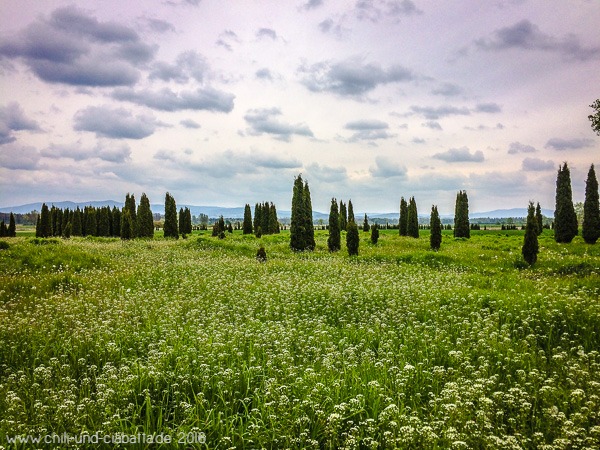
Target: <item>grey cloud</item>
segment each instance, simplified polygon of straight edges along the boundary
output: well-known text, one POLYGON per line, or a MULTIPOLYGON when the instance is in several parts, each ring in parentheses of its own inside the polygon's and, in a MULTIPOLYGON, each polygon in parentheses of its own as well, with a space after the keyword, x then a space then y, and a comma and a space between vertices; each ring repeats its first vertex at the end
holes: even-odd
POLYGON ((537 151, 534 147, 530 145, 526 145, 519 142, 512 142, 509 146, 508 154, 529 153, 533 153, 537 151))
POLYGON ((218 40, 216 41, 216 45, 224 48, 229 51, 233 51, 233 43, 240 43, 240 40, 236 33, 231 30, 224 30, 219 36, 218 40))
POLYGON ((439 131, 443 130, 442 127, 439 122, 435 121, 431 120, 433 121, 428 121, 421 124, 424 127, 429 128, 433 130, 439 130, 439 131))
POLYGON ((378 65, 371 63, 366 64, 359 58, 351 58, 343 61, 334 63, 329 61, 317 63, 309 67, 301 67, 298 71, 304 75, 302 82, 308 89, 314 92, 329 92, 344 96, 360 97, 373 90, 378 86, 393 83, 413 81, 415 77, 410 70, 398 65, 383 69, 378 65))
POLYGON ((556 167, 553 161, 549 160, 544 161, 544 160, 537 158, 525 158, 522 162, 522 170, 527 171, 553 171, 556 167))
POLYGON ((153 32, 158 33, 176 32, 175 26, 171 23, 162 19, 148 18, 141 19, 145 24, 147 28, 153 32))
POLYGON ((235 95, 208 87, 206 88, 199 88, 194 91, 182 91, 177 93, 168 88, 157 91, 144 90, 138 91, 126 89, 118 89, 113 92, 112 97, 117 100, 126 101, 164 111, 193 110, 204 110, 228 113, 233 110, 235 95))
POLYGON ((74 119, 75 123, 73 128, 77 131, 85 131, 94 132, 97 136, 118 139, 126 138, 131 139, 141 139, 153 134, 156 128, 161 125, 153 116, 141 115, 133 116, 131 112, 121 108, 114 109, 108 106, 91 106, 76 113, 74 119))
POLYGON ((412 139, 412 142, 416 144, 425 144, 426 142, 426 140, 422 138, 418 138, 416 137, 412 139))
POLYGON ((280 155, 272 155, 264 153, 256 152, 248 157, 253 160, 253 162, 256 166, 265 168, 274 169, 293 169, 301 167, 302 163, 298 160, 294 158, 288 157, 283 157, 280 155))
POLYGON ((199 124, 193 120, 189 119, 185 119, 180 121, 180 124, 186 128, 191 129, 197 129, 201 128, 200 124, 199 124))
POLYGON ((170 64, 163 62, 156 62, 152 67, 149 77, 152 79, 160 79, 164 81, 174 81, 180 83, 186 83, 190 78, 194 78, 197 82, 203 82, 208 74, 209 66, 204 56, 195 51, 186 51, 178 55, 174 64, 170 64))
POLYGON ((323 0, 309 0, 304 4, 302 8, 306 10, 316 9, 317 8, 323 5, 323 0))
POLYGON ((561 151, 566 150, 576 150, 593 146, 594 142, 594 139, 582 138, 564 139, 560 138, 552 138, 546 143, 545 148, 550 148, 561 151))
POLYGON ((389 127, 387 123, 382 121, 376 120, 357 120, 359 121, 348 122, 345 126, 346 129, 359 131, 370 130, 375 130, 388 129, 389 127))
POLYGON ((15 170, 33 170, 37 169, 40 158, 40 154, 38 150, 30 146, 15 146, 8 144, 0 153, 0 168, 3 168, 15 170))
POLYGON ((249 133, 253 135, 269 134, 274 136, 278 139, 285 141, 289 141, 293 135, 298 135, 303 136, 314 137, 313 133, 306 124, 298 124, 294 125, 280 122, 276 118, 282 115, 281 111, 277 108, 269 109, 253 109, 248 111, 244 117, 250 128, 249 133))
POLYGON ((406 168, 396 163, 389 158, 382 156, 377 156, 375 159, 375 166, 370 166, 369 171, 373 177, 380 178, 402 177, 406 176, 407 172, 406 168))
POLYGON ((401 17, 414 15, 422 13, 411 0, 358 0, 355 5, 355 11, 356 17, 360 20, 367 20, 376 23, 386 18, 392 19, 398 21, 401 17))
POLYGON ((132 29, 114 22, 100 22, 74 6, 68 6, 54 10, 49 19, 40 18, 23 29, 13 38, 4 39, 0 44, 0 55, 9 58, 21 58, 30 69, 42 80, 53 83, 62 83, 80 86, 112 86, 133 85, 139 78, 138 65, 144 64, 152 60, 157 48, 143 43, 137 33, 132 29))
POLYGON ((273 81, 273 76, 271 72, 268 68, 263 68, 256 71, 255 75, 257 78, 266 80, 273 81))
POLYGON ((449 83, 444 83, 438 87, 433 89, 431 94, 447 97, 452 97, 457 96, 463 93, 465 91, 461 87, 455 84, 449 83))
POLYGON ((347 179, 347 170, 343 166, 333 167, 325 165, 321 165, 317 163, 313 163, 305 167, 310 178, 313 178, 319 181, 329 183, 341 183, 347 179))
POLYGON ((498 113, 502 111, 502 110, 501 106, 495 103, 482 103, 476 105, 475 110, 476 112, 491 113, 498 113))
POLYGON ((426 119, 433 120, 437 120, 444 117, 455 115, 470 115, 471 113, 469 109, 465 107, 460 108, 448 105, 444 106, 436 107, 425 107, 412 105, 410 108, 413 113, 419 114, 423 115, 426 119))
POLYGON ((40 131, 40 126, 36 121, 25 116, 25 114, 21 106, 16 102, 12 102, 4 106, 0 106, 0 145, 6 144, 17 140, 12 131, 30 130, 28 131, 40 131))
POLYGON ((525 19, 511 26, 501 28, 495 31, 491 39, 480 39, 475 42, 477 46, 485 50, 498 50, 515 49, 534 50, 558 53, 569 59, 574 59, 583 61, 600 57, 600 47, 583 47, 578 38, 573 35, 569 35, 561 39, 557 39, 540 31, 539 27, 529 21, 529 20, 525 19))
POLYGON ((259 39, 265 38, 269 38, 273 40, 276 40, 278 36, 275 30, 268 28, 260 28, 256 33, 256 37, 259 39))
POLYGON ((452 163, 457 162, 484 162, 484 155, 482 151, 476 151, 472 153, 467 147, 462 147, 460 148, 451 148, 445 152, 437 153, 432 156, 433 158, 452 163))

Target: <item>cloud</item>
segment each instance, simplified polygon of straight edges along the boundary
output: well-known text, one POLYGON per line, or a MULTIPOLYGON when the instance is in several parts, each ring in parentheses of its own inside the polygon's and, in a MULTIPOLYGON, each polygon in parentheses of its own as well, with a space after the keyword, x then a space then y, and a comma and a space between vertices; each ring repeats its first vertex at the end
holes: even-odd
POLYGON ((388 129, 389 127, 387 123, 382 121, 376 120, 357 120, 359 121, 348 122, 345 126, 346 129, 358 131, 388 129))
POLYGON ((538 151, 531 145, 526 145, 519 142, 512 142, 509 146, 508 154, 529 153, 533 153, 538 151))
POLYGON ((156 33, 161 33, 159 34, 170 32, 175 32, 176 30, 175 26, 171 23, 167 21, 161 19, 149 18, 141 18, 140 20, 149 31, 156 33))
POLYGON ((306 124, 298 124, 294 125, 281 122, 275 119, 283 114, 278 108, 271 108, 269 109, 252 109, 247 112, 244 118, 250 127, 249 134, 254 135, 270 134, 283 141, 289 141, 293 135, 313 137, 313 133, 306 124))
POLYGON ((4 106, 0 106, 0 145, 6 144, 16 140, 13 131, 20 131, 24 130, 35 131, 40 131, 40 126, 36 121, 25 116, 25 114, 21 106, 16 102, 11 102, 4 106))
POLYGON ((197 129, 201 128, 200 124, 199 124, 193 120, 189 119, 184 119, 180 121, 180 124, 186 128, 191 129, 197 129))
POLYGON ((405 177, 407 173, 407 167, 401 166, 393 161, 389 158, 382 156, 377 156, 375 159, 375 166, 370 166, 369 171, 373 177, 378 178, 405 177))
POLYGON ((445 152, 437 153, 432 156, 433 158, 452 163, 459 162, 484 162, 484 155, 482 151, 476 151, 472 153, 470 151, 467 147, 462 147, 460 148, 451 148, 445 152))
POLYGON ((492 38, 488 39, 480 39, 475 42, 480 49, 498 51, 512 49, 534 50, 555 53, 559 54, 569 59, 584 61, 600 57, 600 47, 583 47, 578 38, 573 35, 568 35, 561 39, 557 39, 540 31, 539 27, 532 23, 528 19, 524 19, 511 26, 501 28, 495 31, 492 38))
POLYGON ((44 149, 40 152, 43 157, 54 159, 64 158, 71 159, 75 161, 82 161, 96 158, 104 161, 116 163, 122 163, 130 159, 131 153, 131 149, 126 143, 104 142, 100 141, 94 148, 86 148, 82 146, 80 142, 68 145, 63 145, 51 144, 48 148, 44 149))
POLYGON ((278 154, 275 155, 258 152, 253 152, 248 158, 252 160, 253 164, 259 167, 271 169, 294 169, 302 167, 302 163, 295 158, 289 157, 285 157, 278 154))
POLYGON ((390 19, 397 21, 402 17, 420 14, 422 13, 411 0, 389 0, 385 1, 381 0, 358 0, 355 5, 355 11, 356 17, 360 20, 366 20, 377 23, 384 19, 390 19))
POLYGON ((224 48, 229 51, 233 51, 233 44, 238 44, 241 42, 239 38, 236 33, 230 30, 224 30, 219 36, 218 40, 216 41, 216 45, 224 48))
POLYGON ((0 168, 4 168, 14 170, 33 170, 38 168, 38 163, 40 159, 40 154, 38 150, 30 146, 17 146, 9 144, 4 147, 0 153, 0 168))
POLYGON ((556 167, 554 162, 550 160, 545 161, 541 159, 537 158, 525 158, 522 162, 522 170, 527 171, 553 171, 556 167))
POLYGON ((255 73, 256 78, 262 79, 265 80, 271 81, 275 80, 271 72, 268 68, 262 68, 258 70, 255 73))
POLYGON ((433 121, 428 121, 421 124, 424 127, 429 128, 433 130, 437 130, 442 131, 443 129, 439 122, 435 121, 431 120, 433 121))
POLYGON ((105 137, 117 139, 141 139, 150 136, 161 123, 157 122, 153 116, 145 115, 141 115, 133 116, 131 112, 122 108, 112 108, 108 106, 91 106, 77 112, 74 117, 74 129, 77 131, 86 131, 93 132, 99 137, 105 137))
POLYGON ((317 163, 313 163, 305 167, 309 178, 314 179, 318 181, 329 183, 340 183, 344 181, 348 178, 347 171, 343 166, 333 167, 325 165, 321 165, 317 163))
POLYGON ((426 119, 433 120, 437 120, 444 117, 455 115, 470 115, 471 113, 469 109, 465 107, 461 107, 461 108, 449 105, 437 107, 425 107, 413 105, 410 108, 413 113, 423 115, 426 119))
POLYGON ((449 83, 445 83, 432 90, 432 94, 447 97, 452 97, 460 95, 464 92, 463 88, 455 84, 449 83))
POLYGON ((345 125, 345 129, 356 131, 351 137, 345 140, 346 142, 371 141, 382 139, 388 139, 396 136, 395 134, 391 134, 386 131, 390 126, 385 122, 377 120, 359 120, 357 121, 349 122, 345 125))
POLYGON ((205 57, 194 50, 180 53, 176 59, 175 64, 170 64, 160 61, 153 64, 152 69, 149 75, 149 79, 159 79, 163 81, 174 81, 178 83, 185 83, 192 78, 201 83, 204 81, 209 71, 209 66, 205 57))
POLYGON ((475 112, 492 113, 498 113, 502 111, 502 110, 501 106, 495 103, 480 103, 482 104, 477 104, 475 108, 475 112))
POLYGON ((594 139, 582 138, 564 139, 560 138, 552 138, 546 143, 545 148, 550 148, 561 151, 566 150, 578 150, 584 148, 592 147, 594 143, 594 139))
POLYGON ((268 38, 268 39, 277 40, 277 34, 275 30, 268 28, 260 28, 256 33, 256 37, 259 39, 268 38))
POLYGON ((298 71, 304 75, 302 82, 308 89, 314 92, 330 92, 342 96, 360 97, 373 90, 378 86, 393 83, 413 81, 415 77, 410 70, 398 65, 392 66, 387 69, 382 69, 378 64, 370 63, 363 63, 361 58, 354 57, 340 62, 327 61, 314 64, 309 67, 300 67, 298 71))
POLYGON ((323 0, 308 0, 302 7, 302 9, 307 10, 315 9, 323 5, 323 0))
POLYGON ((144 90, 136 91, 123 88, 117 89, 113 92, 112 97, 117 100, 126 101, 164 111, 195 110, 204 110, 228 113, 233 110, 235 95, 209 87, 205 88, 199 88, 194 91, 182 91, 177 93, 168 88, 164 88, 159 91, 144 90))
POLYGON ((52 83, 61 83, 79 86, 114 86, 133 85, 140 77, 138 67, 152 61, 157 47, 143 43, 135 30, 114 22, 101 22, 74 6, 67 6, 54 10, 49 19, 39 18, 12 37, 0 41, 0 56, 22 60, 40 79, 52 83))

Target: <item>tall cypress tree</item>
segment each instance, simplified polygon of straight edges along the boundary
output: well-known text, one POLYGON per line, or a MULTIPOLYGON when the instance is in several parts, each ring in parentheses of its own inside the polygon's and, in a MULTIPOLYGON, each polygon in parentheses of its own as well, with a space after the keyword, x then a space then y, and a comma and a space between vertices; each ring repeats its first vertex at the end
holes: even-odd
POLYGON ((290 225, 290 246, 293 251, 302 251, 306 249, 305 213, 304 188, 304 183, 300 174, 294 181, 292 200, 291 218, 290 225))
POLYGON ((10 214, 8 230, 7 231, 7 236, 10 237, 16 237, 16 226, 14 214, 11 212, 10 214))
POLYGON ((584 217, 582 227, 582 236, 587 244, 594 244, 600 237, 600 213, 599 198, 598 183, 595 172, 594 165, 592 164, 589 170, 586 182, 584 209, 584 217))
POLYGON ((435 250, 439 250, 442 240, 442 225, 436 204, 432 206, 430 221, 430 245, 431 249, 435 250))
POLYGON ((249 204, 245 205, 244 213, 243 230, 243 234, 252 234, 253 230, 252 219, 251 209, 249 204))
POLYGON ((311 197, 309 187, 307 182, 305 181, 303 193, 304 206, 305 236, 305 240, 306 250, 314 250, 316 245, 314 235, 314 229, 311 197))
POLYGON ((354 213, 352 202, 350 199, 348 202, 348 217, 347 221, 349 222, 351 221, 356 222, 355 218, 354 213))
POLYGON ((364 216, 363 226, 363 230, 364 232, 368 232, 370 227, 369 228, 369 223, 368 218, 366 212, 364 216))
POLYGON ((112 236, 116 237, 120 237, 121 233, 121 210, 115 206, 113 206, 112 213, 112 236))
POLYGON ((131 219, 133 224, 133 237, 137 237, 138 233, 137 229, 138 225, 136 209, 136 203, 134 195, 127 193, 124 207, 129 210, 131 219))
POLYGON ((529 202, 527 219, 524 239, 524 243, 522 249, 522 254, 525 260, 529 265, 533 265, 537 260, 537 255, 539 251, 537 228, 538 229, 537 221, 535 217, 535 209, 533 202, 529 202))
POLYGON ((185 230, 187 234, 191 234, 193 230, 192 223, 192 219, 191 210, 187 206, 184 211, 185 221, 185 230))
POLYGON ((37 217, 36 221, 36 225, 35 236, 37 237, 41 237, 41 214, 38 214, 37 217))
POLYGON ((329 227, 328 248, 330 252, 340 251, 341 246, 341 241, 340 224, 337 199, 333 198, 332 197, 329 218, 329 227))
POLYGON ((97 212, 97 236, 108 237, 110 234, 110 222, 109 216, 110 212, 108 207, 100 207, 97 212))
POLYGON ((399 220, 399 232, 400 236, 408 236, 408 205, 405 199, 401 197, 400 205, 399 220))
POLYGON ((538 227, 538 236, 542 234, 543 230, 543 215, 542 217, 541 207, 539 202, 537 202, 535 213, 536 222, 538 227))
POLYGON ((470 238, 470 229, 469 218, 468 201, 467 192, 462 190, 457 193, 455 208, 454 225, 454 238, 470 238))
POLYGON ((178 215, 178 231, 180 235, 184 235, 185 233, 184 229, 185 227, 185 223, 184 212, 183 208, 180 208, 178 215))
POLYGON ((348 222, 347 217, 347 210, 346 205, 341 199, 340 202, 339 212, 340 220, 340 230, 342 231, 346 231, 348 222))
POLYGON ((269 233, 272 234, 276 234, 280 233, 280 229, 275 205, 271 202, 270 206, 269 221, 269 233))
POLYGON ((260 227, 262 232, 262 225, 261 227, 262 221, 262 206, 259 202, 255 204, 254 213, 254 223, 253 221, 255 235, 257 232, 258 234, 258 230, 260 227))
POLYGON ((554 228, 555 241, 559 243, 570 243, 578 232, 578 227, 577 218, 572 199, 570 172, 566 162, 559 169, 556 184, 556 200, 554 228))
POLYGON ((264 202, 261 209, 261 223, 262 233, 265 234, 272 234, 270 230, 270 216, 271 210, 268 202, 264 202))
POLYGON ((134 239, 134 231, 133 220, 131 216, 129 208, 124 207, 121 214, 120 233, 121 239, 125 240, 134 239))
POLYGON ((146 238, 152 238, 154 235, 154 222, 149 200, 145 193, 142 193, 136 215, 137 225, 135 228, 137 231, 137 237, 146 238))
POLYGON ((355 222, 351 221, 352 222, 348 222, 347 228, 346 243, 349 256, 357 256, 359 253, 359 244, 360 240, 359 235, 358 228, 355 222))
POLYGON ((379 228, 377 224, 375 222, 371 227, 371 235, 370 237, 372 244, 376 245, 378 243, 379 235, 379 228))
POLYGON ((164 233, 164 237, 169 238, 173 238, 178 239, 179 237, 178 231, 177 214, 176 203, 174 198, 167 191, 165 198, 165 212, 164 233))
POLYGON ((41 207, 40 226, 40 230, 39 237, 46 238, 52 236, 52 231, 51 218, 49 209, 45 203, 41 207))
POLYGON ((419 236, 419 232, 418 215, 416 202, 414 198, 415 197, 411 197, 409 201, 408 209, 407 228, 407 235, 411 237, 418 238, 419 236))
POLYGON ((82 227, 81 212, 78 206, 74 212, 73 211, 72 227, 71 234, 74 236, 81 236, 82 234, 82 227))

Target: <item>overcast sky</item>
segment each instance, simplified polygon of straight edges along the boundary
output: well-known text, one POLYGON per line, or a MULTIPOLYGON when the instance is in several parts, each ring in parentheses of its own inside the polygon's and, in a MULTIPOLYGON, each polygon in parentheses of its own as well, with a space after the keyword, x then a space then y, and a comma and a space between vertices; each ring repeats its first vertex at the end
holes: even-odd
POLYGON ((454 1, 368 0, 226 1, 222 0, 116 1, 21 0, 0 2, 0 207, 40 201, 123 200, 126 193, 147 193, 152 203, 163 203, 166 190, 181 204, 235 206, 273 200, 279 209, 290 209, 293 178, 300 173, 309 181, 314 209, 327 212, 331 198, 352 199, 356 211, 397 212, 400 197, 415 196, 421 214, 437 204, 441 213, 452 213, 457 189, 467 189, 472 212, 526 206, 530 198, 553 210, 556 173, 560 162, 569 162, 575 200, 583 200, 585 178, 591 163, 599 164, 600 141, 589 125, 590 104, 600 96, 600 9, 597 0, 466 0, 454 1))

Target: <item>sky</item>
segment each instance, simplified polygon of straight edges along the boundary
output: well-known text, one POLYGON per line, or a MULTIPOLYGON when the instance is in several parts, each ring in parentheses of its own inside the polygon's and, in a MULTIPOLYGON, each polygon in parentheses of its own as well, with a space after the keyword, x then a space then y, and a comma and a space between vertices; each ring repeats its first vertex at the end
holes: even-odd
POLYGON ((132 2, 115 1, 1 0, 0 13, 0 207, 36 202, 123 200, 126 193, 147 194, 152 203, 162 203, 168 190, 179 204, 237 206, 272 200, 282 211, 290 208, 294 178, 300 174, 309 183, 314 210, 327 212, 332 198, 351 200, 357 212, 397 212, 400 198, 414 196, 421 214, 436 204, 441 214, 453 213, 457 190, 467 190, 471 212, 527 206, 528 200, 539 201, 543 208, 553 209, 557 169, 566 160, 571 170, 574 200, 582 202, 589 165, 600 163, 600 139, 590 127, 591 102, 600 97, 600 10, 597 0, 465 0, 455 1, 401 0, 312 0, 278 1, 175 0, 132 2))

